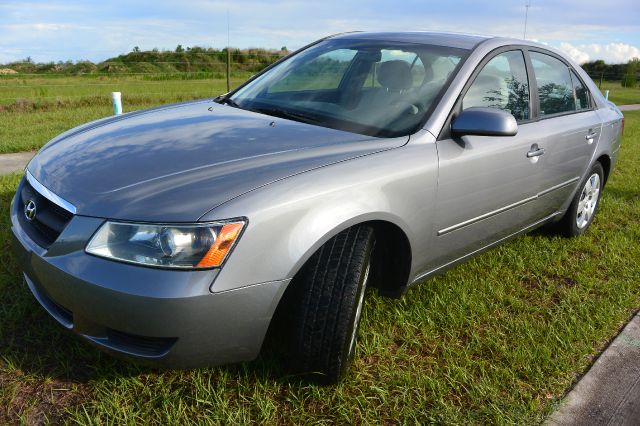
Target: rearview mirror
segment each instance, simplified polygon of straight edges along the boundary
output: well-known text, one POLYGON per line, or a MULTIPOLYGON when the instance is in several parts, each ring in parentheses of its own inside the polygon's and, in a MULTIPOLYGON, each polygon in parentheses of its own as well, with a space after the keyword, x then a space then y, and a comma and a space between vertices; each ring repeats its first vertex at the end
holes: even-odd
POLYGON ((469 135, 492 136, 513 136, 517 134, 518 129, 516 119, 509 113, 495 108, 481 107, 471 107, 463 111, 454 121, 451 126, 452 134, 458 136, 469 135))

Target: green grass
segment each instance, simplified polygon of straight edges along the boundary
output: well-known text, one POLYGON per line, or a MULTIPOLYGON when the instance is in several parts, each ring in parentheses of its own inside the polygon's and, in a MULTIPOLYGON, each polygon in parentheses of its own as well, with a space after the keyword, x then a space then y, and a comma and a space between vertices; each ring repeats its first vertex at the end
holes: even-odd
MULTIPOLYGON (((61 132, 89 121, 108 116, 114 113, 111 104, 111 91, 122 91, 123 107, 125 112, 166 104, 201 98, 212 98, 226 91, 226 80, 222 79, 147 81, 143 80, 144 76, 115 76, 113 77, 45 77, 21 78, 0 78, 0 153, 20 152, 38 149, 55 136, 61 132)), ((232 78, 232 87, 236 87, 248 77, 248 73, 232 78)))
MULTIPOLYGON (((609 100, 619 105, 640 104, 640 86, 633 88, 622 87, 620 82, 614 82, 604 81, 601 88, 601 92, 604 94, 606 90, 609 90, 609 100)), ((599 84, 597 80, 595 84, 599 84)))
POLYGON ((536 423, 543 419, 640 305, 640 112, 626 113, 626 132, 619 162, 607 185, 596 221, 584 237, 569 240, 539 232, 521 237, 414 288, 401 301, 370 297, 365 309, 355 365, 346 381, 336 387, 319 387, 284 375, 268 356, 251 363, 189 371, 159 371, 122 362, 101 353, 67 333, 44 312, 24 285, 9 249, 8 206, 20 176, 0 176, 0 241, 2 253, 0 268, 0 424, 17 422, 144 423, 180 424, 195 423, 419 423, 489 424, 536 423))

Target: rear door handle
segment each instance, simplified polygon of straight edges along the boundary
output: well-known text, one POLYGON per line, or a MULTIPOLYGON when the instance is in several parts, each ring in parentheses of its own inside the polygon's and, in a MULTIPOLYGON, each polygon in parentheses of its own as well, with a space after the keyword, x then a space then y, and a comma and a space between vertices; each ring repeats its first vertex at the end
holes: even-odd
POLYGON ((589 129, 588 133, 585 138, 588 144, 592 144, 594 141, 594 139, 597 135, 598 134, 591 129, 589 129))
POLYGON ((544 148, 539 148, 537 144, 533 144, 531 147, 530 151, 528 151, 526 155, 528 159, 529 158, 537 157, 542 155, 546 152, 544 148))

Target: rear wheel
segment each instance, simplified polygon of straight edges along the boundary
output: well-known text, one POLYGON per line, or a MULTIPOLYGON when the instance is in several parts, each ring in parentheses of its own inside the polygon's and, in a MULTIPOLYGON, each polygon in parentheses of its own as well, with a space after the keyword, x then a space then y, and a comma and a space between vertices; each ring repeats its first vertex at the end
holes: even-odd
POLYGON ((559 223, 559 229, 562 234, 568 237, 572 237, 582 235, 588 228, 593 221, 599 202, 601 196, 604 179, 604 171, 602 165, 597 162, 591 169, 584 181, 581 182, 580 188, 576 193, 572 202, 564 217, 559 223))
POLYGON ((372 227, 360 225, 345 230, 328 241, 304 266, 291 285, 295 286, 295 296, 289 300, 290 306, 293 310, 291 320, 292 332, 288 356, 292 361, 292 365, 297 373, 308 375, 321 382, 328 383, 336 383, 343 377, 351 362, 355 351, 358 330, 368 282, 370 277, 372 254, 374 246, 374 233, 372 227))

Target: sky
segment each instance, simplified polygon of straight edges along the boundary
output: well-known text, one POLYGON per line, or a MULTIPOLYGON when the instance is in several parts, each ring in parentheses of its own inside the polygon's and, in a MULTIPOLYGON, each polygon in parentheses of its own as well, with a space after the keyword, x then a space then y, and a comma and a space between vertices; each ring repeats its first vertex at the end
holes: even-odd
MULTIPOLYGON (((31 57, 36 62, 85 59, 98 61, 130 51, 137 45, 142 51, 154 48, 173 49, 179 44, 185 46, 226 47, 228 35, 232 47, 298 48, 321 37, 339 32, 359 30, 372 31, 419 30, 460 32, 523 38, 526 0, 406 0, 402 1, 348 0, 299 1, 295 0, 237 0, 233 1, 189 0, 172 1, 166 0, 63 0, 29 1, 0 0, 0 64, 31 57), (230 25, 227 33, 227 15, 230 25)), ((564 51, 579 62, 602 59, 609 63, 621 63, 640 56, 640 0, 529 0, 526 38, 546 43, 564 51)))

